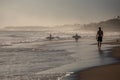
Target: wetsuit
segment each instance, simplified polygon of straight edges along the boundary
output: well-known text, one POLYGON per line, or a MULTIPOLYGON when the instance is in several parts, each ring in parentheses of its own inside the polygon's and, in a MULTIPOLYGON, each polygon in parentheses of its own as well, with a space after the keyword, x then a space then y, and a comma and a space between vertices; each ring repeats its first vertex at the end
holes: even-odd
POLYGON ((103 32, 102 30, 99 30, 97 33, 98 38, 97 39, 98 42, 102 42, 103 32))

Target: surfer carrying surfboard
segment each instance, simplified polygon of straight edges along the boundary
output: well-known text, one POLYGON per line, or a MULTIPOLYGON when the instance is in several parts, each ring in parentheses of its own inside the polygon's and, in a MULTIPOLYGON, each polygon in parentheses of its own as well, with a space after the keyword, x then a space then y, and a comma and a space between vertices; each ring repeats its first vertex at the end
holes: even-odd
POLYGON ((77 33, 75 36, 72 37, 76 40, 77 43, 78 41, 78 39, 81 38, 77 33))
POLYGON ((50 40, 50 41, 55 38, 50 34, 48 38, 47 36, 46 39, 50 40))

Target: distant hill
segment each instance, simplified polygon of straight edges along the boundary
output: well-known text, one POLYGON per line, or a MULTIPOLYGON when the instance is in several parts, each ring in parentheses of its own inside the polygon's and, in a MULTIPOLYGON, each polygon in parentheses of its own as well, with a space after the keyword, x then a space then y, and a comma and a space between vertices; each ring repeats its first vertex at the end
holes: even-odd
POLYGON ((92 32, 90 31, 94 32, 95 30, 95 33, 97 29, 98 31, 98 27, 102 27, 103 30, 107 32, 120 32, 120 18, 113 18, 115 19, 111 19, 104 21, 102 21, 97 23, 83 24, 85 25, 77 24, 72 24, 60 25, 55 27, 57 31, 58 28, 58 30, 62 30, 65 31, 63 30, 70 31, 74 31, 79 32, 77 31, 82 32, 82 31, 87 32, 92 32))
POLYGON ((111 19, 104 21, 102 21, 98 23, 93 23, 87 24, 82 26, 82 28, 79 28, 79 29, 87 31, 87 30, 90 31, 94 31, 98 29, 98 27, 102 27, 104 31, 111 32, 120 32, 120 19, 118 18, 113 18, 115 19, 111 19))
POLYGON ((97 23, 83 24, 85 25, 77 24, 72 24, 60 25, 52 27, 40 26, 15 26, 17 27, 10 26, 5 28, 5 30, 11 30, 20 31, 18 30, 22 31, 20 30, 27 31, 45 31, 60 32, 83 32, 81 31, 87 32, 91 31, 94 32, 95 30, 95 33, 97 29, 98 31, 98 27, 102 27, 104 31, 109 32, 120 32, 120 18, 113 18, 115 19, 111 19, 104 21, 102 21, 97 23))

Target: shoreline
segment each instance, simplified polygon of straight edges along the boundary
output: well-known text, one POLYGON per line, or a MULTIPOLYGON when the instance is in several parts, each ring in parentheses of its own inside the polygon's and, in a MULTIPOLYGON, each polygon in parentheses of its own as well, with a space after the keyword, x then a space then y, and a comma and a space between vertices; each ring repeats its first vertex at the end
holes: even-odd
MULTIPOLYGON (((79 71, 75 73, 77 77, 76 76, 77 79, 75 80, 120 80, 120 75, 119 77, 120 71, 120 62, 115 63, 106 65, 105 65, 94 67, 79 71)), ((120 61, 120 53, 119 55, 120 51, 120 41, 117 46, 112 48, 113 49, 108 50, 111 52, 109 52, 110 56, 111 56, 120 61)), ((112 41, 112 42, 104 43, 102 44, 116 45, 116 42, 112 41)))

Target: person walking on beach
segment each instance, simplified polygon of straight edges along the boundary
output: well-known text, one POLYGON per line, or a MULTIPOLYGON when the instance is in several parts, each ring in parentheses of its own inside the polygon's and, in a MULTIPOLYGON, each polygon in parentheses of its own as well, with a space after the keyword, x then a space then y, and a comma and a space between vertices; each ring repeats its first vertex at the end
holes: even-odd
POLYGON ((97 32, 96 38, 98 42, 98 48, 101 49, 101 45, 103 37, 103 30, 102 32, 101 27, 99 27, 99 30, 97 32))

